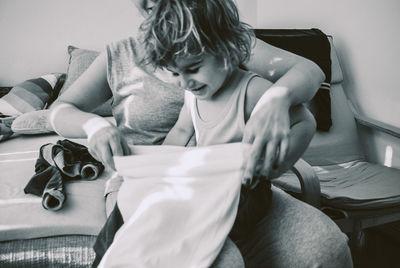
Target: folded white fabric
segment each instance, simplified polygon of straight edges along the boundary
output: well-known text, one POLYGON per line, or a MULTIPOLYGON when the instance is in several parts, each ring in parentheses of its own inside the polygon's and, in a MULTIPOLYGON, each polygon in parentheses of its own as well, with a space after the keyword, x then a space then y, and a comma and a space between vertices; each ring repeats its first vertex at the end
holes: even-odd
POLYGON ((134 155, 122 157, 114 157, 115 164, 117 171, 124 179, 118 197, 118 205, 125 222, 116 235, 114 240, 98 267, 209 267, 218 255, 233 225, 236 216, 239 199, 241 183, 242 147, 240 143, 189 148, 165 146, 134 146, 133 151, 134 155))

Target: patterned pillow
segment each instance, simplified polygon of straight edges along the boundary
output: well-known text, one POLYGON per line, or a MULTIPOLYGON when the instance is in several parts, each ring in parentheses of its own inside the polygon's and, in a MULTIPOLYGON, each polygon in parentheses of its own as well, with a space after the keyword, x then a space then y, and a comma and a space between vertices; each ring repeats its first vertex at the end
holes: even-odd
MULTIPOLYGON (((101 53, 93 50, 84 49, 80 48, 70 45, 68 48, 68 54, 70 55, 66 81, 62 87, 59 95, 63 94, 72 84, 76 80, 80 77, 97 57, 101 53)), ((110 99, 92 111, 92 112, 101 116, 112 116, 111 105, 111 99, 110 99)))
POLYGON ((50 73, 42 76, 38 78, 32 79, 27 80, 15 86, 4 96, 0 100, 0 113, 8 115, 18 115, 29 112, 43 109, 46 105, 48 101, 53 95, 53 91, 62 73, 50 73))

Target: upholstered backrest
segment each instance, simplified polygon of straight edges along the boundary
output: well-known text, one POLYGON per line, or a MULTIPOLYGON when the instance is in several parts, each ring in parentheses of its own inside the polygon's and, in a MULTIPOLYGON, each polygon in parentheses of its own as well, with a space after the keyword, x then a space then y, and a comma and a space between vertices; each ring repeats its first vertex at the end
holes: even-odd
POLYGON ((317 131, 309 147, 303 156, 306 161, 312 165, 325 165, 341 163, 349 161, 363 158, 363 156, 357 135, 356 124, 352 112, 349 107, 347 99, 342 86, 343 75, 333 42, 333 38, 329 37, 331 48, 331 59, 332 63, 331 68, 332 74, 330 94, 331 98, 331 110, 332 126, 328 132, 317 131))

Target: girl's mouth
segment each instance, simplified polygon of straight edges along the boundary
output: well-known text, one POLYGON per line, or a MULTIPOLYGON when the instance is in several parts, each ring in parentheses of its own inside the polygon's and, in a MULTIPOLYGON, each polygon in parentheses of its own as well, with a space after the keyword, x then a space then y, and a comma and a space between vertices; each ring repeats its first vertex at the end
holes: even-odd
POLYGON ((200 87, 195 89, 191 89, 190 91, 194 92, 199 91, 207 86, 205 85, 204 85, 200 87))

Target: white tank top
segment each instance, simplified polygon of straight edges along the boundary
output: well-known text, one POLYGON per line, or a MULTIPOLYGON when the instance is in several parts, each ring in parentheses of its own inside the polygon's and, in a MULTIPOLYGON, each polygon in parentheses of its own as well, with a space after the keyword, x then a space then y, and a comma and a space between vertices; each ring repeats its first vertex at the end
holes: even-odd
POLYGON ((201 146, 237 142, 241 142, 245 125, 244 108, 245 97, 250 80, 258 75, 251 72, 247 72, 239 82, 236 89, 225 106, 219 114, 215 116, 213 120, 205 121, 200 117, 199 109, 196 98, 191 92, 185 91, 185 97, 190 110, 196 135, 197 146, 201 146))

